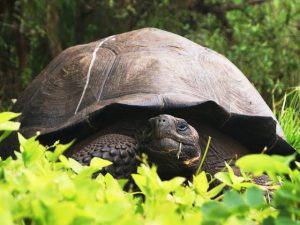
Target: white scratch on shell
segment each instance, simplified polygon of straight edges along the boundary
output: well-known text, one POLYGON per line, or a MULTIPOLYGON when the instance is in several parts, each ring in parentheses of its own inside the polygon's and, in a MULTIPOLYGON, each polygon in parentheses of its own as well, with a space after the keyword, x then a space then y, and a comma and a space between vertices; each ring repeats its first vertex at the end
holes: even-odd
POLYGON ((74 114, 77 114, 78 111, 83 99, 87 89, 89 83, 91 71, 95 61, 97 52, 99 49, 104 43, 106 41, 110 39, 115 40, 114 36, 109 36, 111 37, 108 37, 103 40, 97 45, 92 54, 92 58, 88 69, 87 76, 86 75, 87 78, 83 91, 77 106, 75 111, 74 114))

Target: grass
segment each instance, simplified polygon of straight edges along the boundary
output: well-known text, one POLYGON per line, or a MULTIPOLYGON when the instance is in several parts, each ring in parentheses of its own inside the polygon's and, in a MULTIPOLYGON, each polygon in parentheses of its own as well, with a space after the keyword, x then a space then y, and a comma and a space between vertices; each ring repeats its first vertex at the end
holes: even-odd
POLYGON ((287 142, 291 144, 298 152, 300 155, 300 86, 298 86, 290 91, 289 93, 285 94, 281 101, 280 100, 277 104, 273 104, 280 110, 276 110, 276 107, 274 107, 274 112, 278 119, 280 124, 283 129, 287 142))

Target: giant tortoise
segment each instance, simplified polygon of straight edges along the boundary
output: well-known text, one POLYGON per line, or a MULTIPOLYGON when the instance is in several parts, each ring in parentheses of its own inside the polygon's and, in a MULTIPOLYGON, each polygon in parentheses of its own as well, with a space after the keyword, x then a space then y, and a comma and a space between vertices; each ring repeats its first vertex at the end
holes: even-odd
POLYGON ((157 165, 159 174, 164 180, 178 175, 190 178, 197 169, 209 136, 213 137, 204 164, 204 169, 212 174, 223 168, 226 160, 232 162, 242 155, 264 151, 269 154, 290 154, 294 151, 284 139, 282 130, 271 111, 260 95, 239 69, 223 56, 212 50, 204 47, 175 34, 154 28, 145 28, 108 37, 91 43, 70 47, 57 56, 33 81, 18 100, 13 110, 22 114, 19 120, 22 124, 20 132, 28 137, 40 131, 39 140, 45 144, 50 144, 57 140, 68 142, 74 139, 75 143, 65 154, 84 164, 89 164, 92 157, 100 157, 112 161, 113 165, 106 168, 102 172, 109 172, 117 178, 125 178, 135 171, 138 164, 137 156, 145 152, 149 160, 157 165))

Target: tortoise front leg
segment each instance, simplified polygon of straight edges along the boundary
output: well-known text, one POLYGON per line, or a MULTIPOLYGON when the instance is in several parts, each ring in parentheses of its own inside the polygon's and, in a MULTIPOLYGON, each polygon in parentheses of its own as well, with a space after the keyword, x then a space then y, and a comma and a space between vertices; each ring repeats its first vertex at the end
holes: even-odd
POLYGON ((131 137, 125 135, 115 134, 107 134, 97 138, 88 144, 84 146, 73 154, 70 156, 79 162, 83 165, 88 165, 93 157, 97 157, 111 161, 113 164, 107 167, 103 168, 100 172, 104 174, 109 173, 116 178, 130 178, 130 175, 135 172, 138 164, 136 157, 137 151, 137 144, 136 140, 131 137))

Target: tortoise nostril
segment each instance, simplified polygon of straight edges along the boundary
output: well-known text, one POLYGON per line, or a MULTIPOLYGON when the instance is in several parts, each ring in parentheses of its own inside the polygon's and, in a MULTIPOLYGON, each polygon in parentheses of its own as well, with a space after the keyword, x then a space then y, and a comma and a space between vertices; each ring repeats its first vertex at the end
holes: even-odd
POLYGON ((164 119, 158 119, 158 122, 161 123, 165 123, 167 121, 164 119))
POLYGON ((151 130, 149 129, 150 127, 153 131, 158 130, 169 125, 169 123, 168 119, 161 116, 157 116, 157 117, 150 118, 148 121, 148 130, 151 130))

